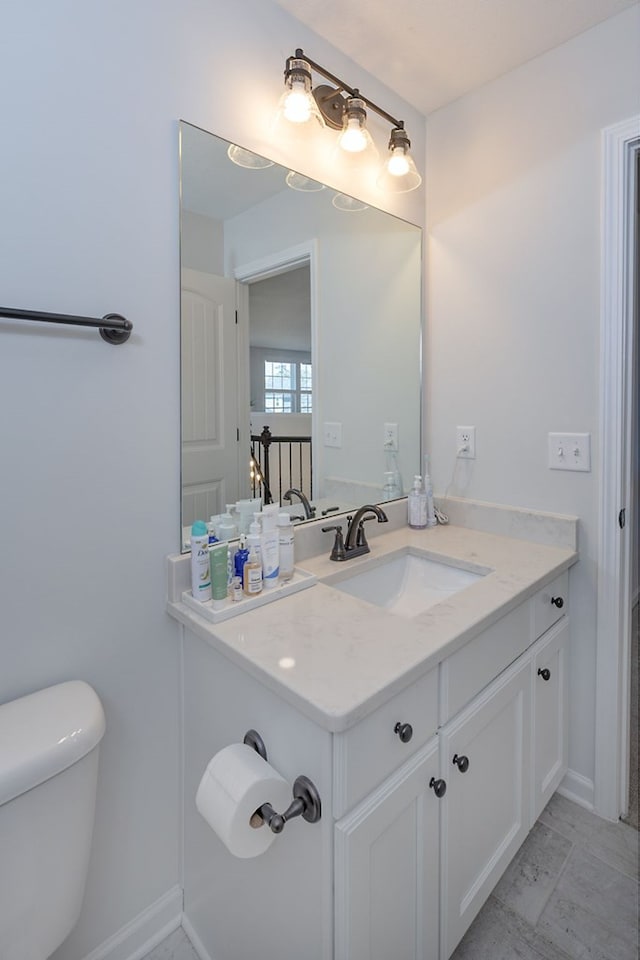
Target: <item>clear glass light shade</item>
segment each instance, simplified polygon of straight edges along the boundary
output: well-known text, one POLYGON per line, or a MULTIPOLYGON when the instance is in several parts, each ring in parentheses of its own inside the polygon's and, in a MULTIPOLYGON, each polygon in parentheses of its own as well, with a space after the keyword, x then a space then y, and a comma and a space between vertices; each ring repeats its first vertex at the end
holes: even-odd
POLYGON ((356 97, 349 97, 346 103, 342 130, 338 138, 338 146, 346 152, 351 154, 368 152, 370 156, 378 153, 373 140, 366 126, 366 113, 364 101, 356 97))
POLYGON ((320 126, 324 126, 324 121, 312 93, 311 79, 307 75, 310 71, 309 66, 305 60, 292 59, 290 67, 290 72, 285 81, 285 89, 280 99, 278 107, 278 114, 291 123, 298 124, 318 123, 320 126))
POLYGON ((390 151, 377 179, 377 186, 387 192, 395 193, 408 192, 418 188, 422 182, 422 178, 418 172, 413 159, 408 149, 402 146, 395 146, 390 151))

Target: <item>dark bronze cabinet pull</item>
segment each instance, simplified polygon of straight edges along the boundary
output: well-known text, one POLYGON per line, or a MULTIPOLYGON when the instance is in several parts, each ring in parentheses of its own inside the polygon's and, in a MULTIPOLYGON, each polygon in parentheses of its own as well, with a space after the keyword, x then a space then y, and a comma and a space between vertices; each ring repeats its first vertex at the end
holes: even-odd
POLYGON ((538 676, 541 676, 544 681, 549 681, 551 675, 549 668, 539 668, 537 672, 538 676))
POLYGON ((468 757, 455 754, 452 761, 453 764, 456 765, 461 773, 465 773, 469 768, 469 761, 468 757))
POLYGON ((441 798, 445 795, 447 787, 446 782, 442 779, 437 779, 432 776, 429 784, 429 788, 433 789, 436 797, 441 798))
POLYGON ((411 739, 413 735, 413 729, 410 723, 395 723, 394 731, 403 743, 408 743, 411 739))

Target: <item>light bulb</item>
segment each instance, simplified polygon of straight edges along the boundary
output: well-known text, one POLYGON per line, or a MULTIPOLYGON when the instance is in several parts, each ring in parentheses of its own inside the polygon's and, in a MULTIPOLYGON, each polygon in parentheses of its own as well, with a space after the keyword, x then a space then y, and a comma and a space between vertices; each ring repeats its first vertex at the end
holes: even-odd
POLYGON ((402 147, 395 147, 392 151, 387 163, 388 172, 393 176, 403 176, 409 172, 410 166, 406 153, 402 147))
POLYGON ((341 148, 349 152, 359 152, 365 150, 368 145, 368 141, 365 130, 361 126, 360 120, 355 117, 349 119, 342 133, 339 138, 339 143, 341 148))
POLYGON ((297 81, 294 79, 291 84, 291 88, 285 95, 283 105, 283 116, 289 121, 295 123, 304 123, 310 120, 313 112, 313 103, 311 97, 311 93, 307 91, 306 86, 304 81, 297 81))

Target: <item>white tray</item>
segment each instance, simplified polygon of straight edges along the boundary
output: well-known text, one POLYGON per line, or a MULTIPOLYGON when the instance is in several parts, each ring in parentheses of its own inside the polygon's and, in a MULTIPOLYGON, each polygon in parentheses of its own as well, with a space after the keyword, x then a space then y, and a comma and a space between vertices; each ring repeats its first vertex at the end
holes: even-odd
POLYGON ((243 596, 241 600, 233 601, 229 598, 224 602, 224 606, 214 609, 212 601, 202 602, 194 599, 190 590, 182 592, 182 601, 190 608, 209 621, 216 623, 224 621, 284 597, 298 592, 314 585, 317 581, 317 576, 296 566, 293 576, 289 581, 267 589, 263 588, 261 593, 253 597, 243 596))

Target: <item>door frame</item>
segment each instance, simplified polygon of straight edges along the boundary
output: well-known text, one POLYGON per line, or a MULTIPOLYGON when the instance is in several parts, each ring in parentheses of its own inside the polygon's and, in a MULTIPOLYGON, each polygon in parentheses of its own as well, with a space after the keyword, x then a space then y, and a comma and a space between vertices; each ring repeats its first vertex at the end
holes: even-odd
MULTIPOLYGON (((274 253, 234 268, 234 277, 239 285, 238 299, 239 315, 239 358, 249 354, 248 325, 248 286, 252 283, 283 273, 305 264, 309 264, 310 300, 311 354, 313 393, 311 421, 312 467, 312 490, 318 491, 318 477, 322 475, 322 447, 320 441, 320 412, 322 400, 319 391, 318 362, 319 356, 319 341, 318 318, 319 311, 318 288, 318 244, 315 238, 274 253)), ((246 393, 245 401, 248 410, 248 370, 247 382, 242 384, 239 376, 239 385, 246 393)))
POLYGON ((599 420, 600 442, 600 488, 598 555, 594 807, 597 813, 610 820, 617 820, 627 808, 629 748, 629 688, 631 573, 630 555, 632 520, 631 487, 631 463, 633 322, 634 184, 635 155, 640 147, 640 119, 639 115, 602 130, 601 284, 600 323, 600 401, 599 420), (627 522, 623 531, 618 525, 618 513, 624 506, 627 522))

